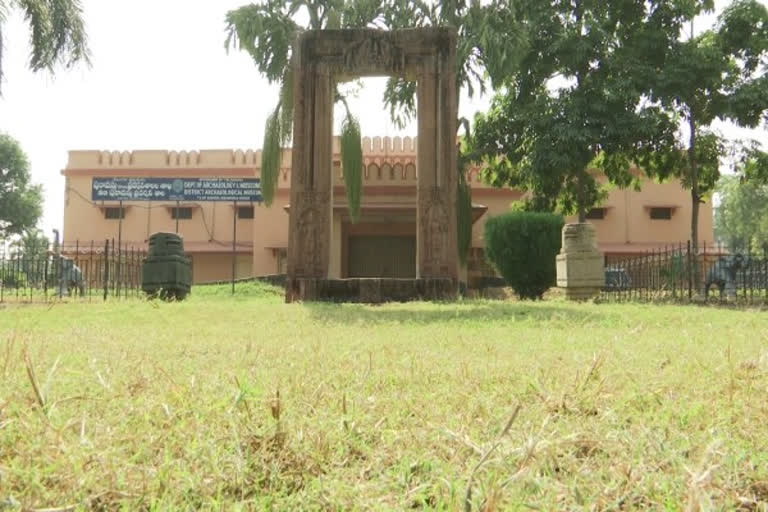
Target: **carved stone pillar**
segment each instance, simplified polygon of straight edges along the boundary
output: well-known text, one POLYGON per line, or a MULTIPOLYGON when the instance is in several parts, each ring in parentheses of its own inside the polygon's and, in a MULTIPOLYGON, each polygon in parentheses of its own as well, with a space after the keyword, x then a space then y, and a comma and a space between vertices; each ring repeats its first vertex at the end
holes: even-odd
POLYGON ((423 60, 423 67, 418 78, 418 126, 417 245, 417 278, 450 278, 458 281, 457 219, 456 215, 457 173, 457 154, 456 139, 457 107, 455 73, 453 65, 455 45, 449 45, 445 50, 423 60))
MULTIPOLYGON (((333 86, 327 64, 311 62, 306 65, 297 65, 294 69, 294 147, 303 147, 301 151, 294 151, 292 162, 288 260, 288 275, 292 278, 308 278, 319 279, 328 277, 332 223, 332 130, 333 86)), ((300 52, 307 51, 302 45, 296 45, 300 52)), ((294 63, 302 63, 298 54, 294 59, 294 63)))

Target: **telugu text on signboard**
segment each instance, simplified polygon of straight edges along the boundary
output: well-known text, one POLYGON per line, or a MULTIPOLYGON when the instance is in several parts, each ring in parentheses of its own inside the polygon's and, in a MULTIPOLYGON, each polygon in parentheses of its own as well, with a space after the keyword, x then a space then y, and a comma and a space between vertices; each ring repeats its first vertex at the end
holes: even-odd
POLYGON ((260 183, 259 178, 93 178, 92 185, 92 201, 197 201, 262 202, 260 183))

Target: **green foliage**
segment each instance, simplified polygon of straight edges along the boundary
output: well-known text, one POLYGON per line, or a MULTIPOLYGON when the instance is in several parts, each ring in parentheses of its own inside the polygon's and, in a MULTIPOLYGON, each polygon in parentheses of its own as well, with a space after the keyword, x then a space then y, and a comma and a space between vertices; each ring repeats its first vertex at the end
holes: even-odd
POLYGON ((264 139, 262 149, 261 174, 261 187, 262 197, 265 205, 270 206, 273 202, 279 176, 282 157, 281 138, 281 117, 280 104, 268 117, 265 126, 264 139))
POLYGON ((20 238, 14 241, 11 245, 11 252, 17 256, 29 259, 37 259, 45 256, 50 246, 50 241, 39 228, 32 228, 25 231, 20 238))
MULTIPOLYGON (((268 0, 258 4, 250 4, 228 12, 226 16, 227 34, 225 45, 227 50, 234 48, 247 52, 254 61, 258 70, 272 83, 280 83, 280 100, 274 112, 267 118, 261 164, 262 180, 262 195, 267 206, 272 204, 277 184, 282 158, 281 147, 289 144, 291 140, 293 120, 293 70, 291 64, 292 46, 297 35, 304 30, 310 29, 366 27, 380 17, 380 4, 373 0, 268 0), (300 21, 309 19, 308 24, 302 25, 300 21)), ((337 92, 337 99, 343 99, 337 92)))
POLYGON ((30 29, 30 41, 32 49, 28 66, 35 72, 42 70, 52 71, 58 63, 68 69, 80 61, 89 62, 89 53, 80 0, 0 0, 0 86, 4 78, 3 67, 3 51, 4 47, 3 28, 7 13, 10 9, 17 8, 21 10, 30 29))
POLYGON ((584 213, 601 199, 600 186, 587 169, 599 169, 617 186, 630 186, 634 179, 630 170, 638 155, 655 150, 674 140, 676 125, 665 117, 657 106, 643 102, 643 90, 637 77, 635 61, 653 59, 656 52, 649 29, 656 22, 657 12, 649 5, 630 2, 543 2, 527 0, 517 6, 528 27, 526 50, 522 53, 520 66, 508 76, 503 92, 496 95, 488 112, 475 118, 474 151, 486 166, 485 179, 496 186, 508 186, 531 192, 531 208, 542 210, 559 209, 563 214, 584 213))
POLYGON ((724 176, 717 185, 717 193, 720 198, 720 204, 715 213, 715 232, 717 239, 724 241, 732 250, 741 250, 761 247, 768 242, 768 185, 749 181, 742 182, 737 176, 724 176))
POLYGON ((361 133, 359 121, 348 111, 341 128, 341 158, 348 209, 351 221, 355 224, 358 220, 360 213, 363 162, 361 133))
POLYGON ((756 183, 764 184, 768 184, 768 152, 765 152, 756 147, 753 147, 746 150, 743 154, 740 171, 742 180, 752 181, 756 183))
POLYGON ((521 299, 540 299, 549 288, 554 285, 556 276, 555 259, 561 247, 561 233, 564 223, 563 216, 542 212, 510 212, 487 220, 485 226, 485 244, 487 257, 521 299))
POLYGON ((0 283, 3 287, 11 289, 26 287, 28 282, 26 273, 20 267, 20 261, 2 261, 0 264, 0 283))
POLYGON ((674 255, 663 265, 659 269, 659 275, 666 289, 672 289, 679 288, 681 284, 687 282, 691 273, 693 265, 695 265, 695 258, 689 264, 689 259, 686 254, 679 253, 674 255))
POLYGON ((458 173, 459 177, 459 181, 457 187, 457 202, 456 206, 457 218, 457 238, 458 254, 461 265, 466 265, 468 253, 471 247, 472 237, 472 204, 471 189, 466 180, 466 172, 464 168, 460 168, 458 173))
MULTIPOLYGON (((504 0, 492 0, 485 2, 474 0, 455 0, 429 3, 416 0, 389 0, 382 3, 382 26, 389 29, 440 26, 451 26, 457 28, 458 34, 456 57, 457 61, 457 84, 460 89, 464 89, 471 99, 477 91, 484 94, 489 84, 494 88, 502 85, 504 81, 518 66, 522 48, 526 46, 525 29, 514 3, 504 0)), ((402 127, 415 116, 416 82, 392 76, 388 81, 384 96, 384 101, 396 125, 402 127)))
POLYGON ((469 164, 472 160, 472 156, 469 152, 470 129, 468 120, 462 117, 459 121, 460 126, 464 128, 465 133, 460 142, 458 149, 457 161, 458 173, 456 208, 457 216, 457 244, 459 261, 462 266, 466 265, 468 253, 472 243, 472 201, 471 188, 467 180, 467 173, 469 164))
MULTIPOLYGON (((671 175, 680 179, 691 191, 692 208, 691 239, 696 247, 699 233, 692 227, 698 225, 698 205, 714 187, 719 177, 719 161, 726 156, 728 145, 709 128, 715 120, 730 121, 745 128, 755 128, 765 121, 768 110, 768 77, 765 73, 765 64, 768 57, 768 8, 755 0, 736 0, 723 10, 715 27, 692 37, 680 38, 680 29, 658 31, 663 51, 659 53, 659 63, 638 70, 647 82, 649 100, 661 106, 666 117, 671 121, 683 120, 689 133, 687 143, 676 142, 647 157, 643 164, 649 173, 663 178, 671 175)), ((697 13, 713 8, 710 2, 694 2, 699 8, 681 14, 680 19, 695 24, 697 13)), ((758 155, 754 162, 761 161, 758 155)))
POLYGON ((280 139, 281 145, 287 145, 291 142, 292 134, 294 103, 294 75, 292 66, 289 64, 285 70, 280 91, 280 99, 278 107, 280 111, 280 139))
POLYGON ((34 228, 41 216, 43 199, 41 186, 31 184, 30 179, 29 162, 20 145, 16 140, 7 135, 0 133, 0 236, 5 237, 16 234, 20 234, 27 230, 34 228))

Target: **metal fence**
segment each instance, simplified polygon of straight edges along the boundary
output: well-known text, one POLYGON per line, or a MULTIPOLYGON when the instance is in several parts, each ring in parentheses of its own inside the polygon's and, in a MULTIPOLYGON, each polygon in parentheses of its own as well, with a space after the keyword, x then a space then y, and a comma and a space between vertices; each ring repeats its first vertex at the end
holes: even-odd
POLYGON ((600 296, 604 299, 618 301, 655 301, 696 302, 708 301, 742 303, 768 303, 768 253, 764 250, 732 250, 722 245, 702 245, 695 251, 689 242, 651 251, 638 255, 605 257, 605 285, 600 296))
POLYGON ((99 242, 64 244, 33 252, 13 251, 0 255, 0 302, 40 302, 74 297, 84 300, 100 300, 136 296, 141 293, 141 266, 146 254, 146 248, 118 244, 111 240, 99 242))

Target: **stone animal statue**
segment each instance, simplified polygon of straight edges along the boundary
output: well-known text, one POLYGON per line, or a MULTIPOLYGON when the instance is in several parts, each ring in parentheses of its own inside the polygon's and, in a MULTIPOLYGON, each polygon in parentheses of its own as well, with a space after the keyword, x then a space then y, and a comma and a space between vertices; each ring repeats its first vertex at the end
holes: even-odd
POLYGON ((61 295, 71 295, 70 287, 76 287, 81 295, 85 295, 85 283, 82 271, 74 262, 71 258, 60 256, 60 271, 59 284, 61 295))
POLYGON ((704 286, 704 295, 708 298, 710 289, 713 285, 718 287, 721 297, 725 294, 729 297, 734 297, 736 292, 736 281, 738 273, 748 267, 750 261, 741 254, 737 253, 732 255, 723 256, 717 259, 709 271, 704 286))

